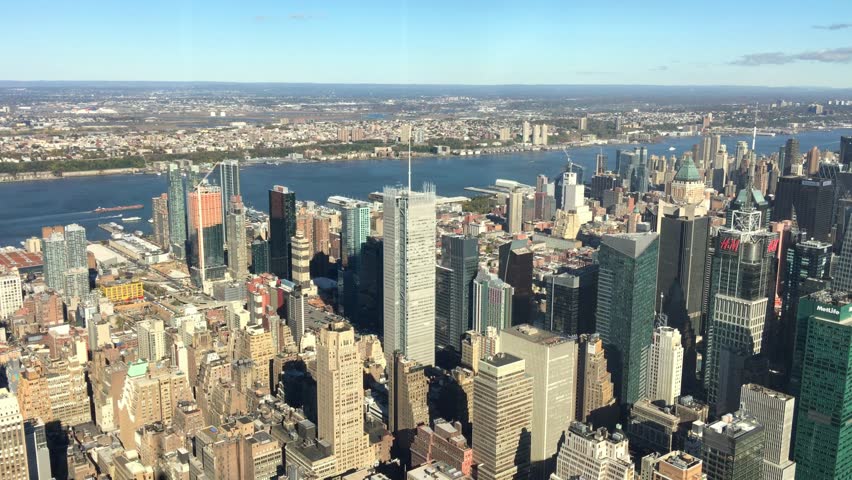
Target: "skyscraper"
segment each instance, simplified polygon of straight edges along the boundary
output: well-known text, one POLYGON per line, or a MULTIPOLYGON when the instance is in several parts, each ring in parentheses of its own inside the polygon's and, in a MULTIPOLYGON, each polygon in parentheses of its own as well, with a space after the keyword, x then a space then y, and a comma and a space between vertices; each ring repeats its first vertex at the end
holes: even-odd
POLYGON ((339 474, 352 469, 360 469, 371 465, 374 461, 368 435, 364 432, 362 369, 353 329, 349 324, 341 321, 333 321, 320 330, 317 345, 317 364, 318 438, 330 442, 336 464, 335 472, 339 474))
POLYGON ((510 193, 509 193, 507 205, 507 231, 512 234, 520 233, 523 229, 523 206, 524 194, 523 190, 517 188, 510 193))
POLYGON ((27 448, 26 447, 24 426, 17 398, 4 387, 0 391, 0 474, 4 479, 15 480, 29 480, 27 448))
POLYGON ((581 267, 571 268, 566 272, 545 279, 547 286, 547 308, 545 324, 551 331, 567 335, 575 335, 595 332, 595 320, 598 280, 598 265, 592 264, 581 267))
MULTIPOLYGON (((223 160, 219 165, 220 180, 222 195, 222 212, 230 212, 232 197, 241 195, 240 186, 239 164, 237 160, 223 160)), ((226 244, 230 245, 228 235, 229 228, 234 228, 229 226, 230 220, 226 214, 224 223, 225 233, 225 240, 226 244)))
POLYGON ((767 480, 791 480, 795 479, 796 465, 790 459, 791 435, 792 437, 795 399, 791 396, 772 390, 756 384, 744 384, 741 391, 741 410, 746 414, 753 416, 764 428, 764 449, 763 472, 762 479, 767 480))
POLYGON ((44 422, 37 418, 24 421, 24 427, 29 475, 29 479, 43 479, 53 478, 51 470, 49 448, 48 448, 44 422))
POLYGON ((159 246, 165 251, 169 251, 169 246, 171 241, 169 231, 168 195, 164 193, 159 196, 152 198, 152 217, 154 241, 159 246))
POLYGON ((359 271, 361 250, 370 234, 370 208, 368 204, 359 202, 352 202, 345 205, 342 211, 342 227, 341 231, 342 249, 342 253, 341 257, 342 263, 347 269, 359 271))
POLYGON ((480 270, 473 282, 473 329, 480 333, 485 333, 488 327, 492 327, 498 332, 512 325, 512 303, 514 288, 486 270, 480 270))
POLYGON ((478 476, 479 480, 502 480, 525 479, 529 477, 530 465, 533 399, 533 379, 525 373, 525 361, 510 354, 500 353, 479 362, 479 373, 474 379, 473 439, 474 461, 479 464, 478 476))
POLYGON ((21 279, 19 272, 17 268, 13 268, 8 271, 0 268, 0 320, 3 320, 20 309, 23 303, 21 279))
POLYGON ((772 212, 772 220, 777 221, 792 219, 795 211, 796 220, 800 229, 805 231, 810 238, 822 241, 832 241, 834 222, 835 180, 829 179, 809 179, 805 177, 791 176, 786 176, 779 179, 776 192, 776 199, 772 212))
POLYGON ((437 283, 445 283, 447 291, 445 295, 436 296, 436 343, 441 346, 452 348, 460 352, 460 342, 463 334, 472 328, 474 291, 474 280, 478 271, 478 242, 476 238, 459 235, 444 235, 441 240, 442 249, 441 264, 437 273, 437 283))
POLYGON ((721 228, 715 242, 711 266, 710 307, 704 383, 708 401, 718 414, 734 411, 739 406, 740 386, 753 380, 749 376, 762 369, 755 362, 763 351, 765 339, 770 329, 766 327, 767 316, 774 305, 776 281, 776 254, 779 243, 778 234, 764 229, 761 212, 753 208, 749 201, 743 209, 733 212, 729 226, 721 228))
POLYGON ((594 430, 591 425, 579 422, 571 422, 565 433, 566 439, 559 452, 556 463, 556 472, 550 479, 557 480, 569 480, 579 478, 591 480, 630 480, 634 478, 635 468, 630 456, 627 436, 620 429, 609 433, 605 427, 594 430))
POLYGON ((416 428, 420 425, 429 425, 429 411, 427 403, 428 387, 428 380, 425 374, 423 366, 405 358, 400 352, 395 352, 389 365, 388 392, 388 428, 396 437, 402 449, 407 449, 413 440, 416 428))
POLYGON ((532 412, 531 429, 532 433, 531 452, 532 478, 545 479, 548 473, 553 471, 555 458, 565 425, 574 420, 576 405, 577 362, 578 346, 577 341, 528 325, 520 325, 502 331, 500 335, 501 351, 515 356, 524 360, 526 373, 532 377, 533 387, 533 404, 537 406, 532 412))
POLYGON ((197 285, 202 285, 203 281, 223 278, 226 268, 224 250, 223 216, 220 187, 201 184, 192 192, 188 196, 188 205, 191 249, 190 254, 190 262, 193 278, 197 285))
POLYGON ((512 286, 514 290, 512 298, 512 324, 516 325, 530 322, 532 300, 533 294, 532 290, 533 270, 533 254, 527 245, 528 241, 524 239, 509 241, 499 247, 499 258, 498 275, 501 280, 512 286))
MULTIPOLYGON (((58 232, 54 232, 42 240, 42 249, 44 261, 44 276, 47 287, 57 291, 62 291, 65 287, 66 255, 67 254, 64 234, 58 232)), ((852 249, 852 242, 850 242, 850 249, 852 249)))
POLYGON ((840 145, 840 153, 839 162, 847 166, 852 165, 852 136, 841 136, 840 145))
POLYGON ((646 396, 650 401, 664 400, 667 405, 673 405, 680 395, 681 391, 684 350, 681 344, 681 336, 678 330, 670 327, 662 326, 655 329, 653 335, 653 341, 649 351, 648 372, 648 383, 646 396))
POLYGON ((310 244, 301 231, 297 230, 296 234, 291 240, 291 263, 292 281, 303 288, 309 288, 311 283, 310 266, 310 244))
POLYGON ((425 184, 423 192, 416 192, 409 189, 386 187, 384 191, 383 263, 384 267, 384 350, 389 353, 399 350, 408 358, 426 366, 434 365, 435 345, 435 259, 436 208, 434 187, 425 184))
POLYGON ((142 320, 136 324, 136 331, 138 339, 138 354, 140 359, 146 360, 152 362, 157 362, 166 356, 166 339, 164 326, 164 322, 160 319, 142 320))
POLYGON ((600 423, 591 420, 609 416, 607 411, 615 406, 614 387, 608 367, 603 343, 597 334, 579 336, 578 361, 578 378, 576 420, 583 422, 600 423))
POLYGON ((247 242, 244 206, 242 202, 242 197, 237 194, 231 197, 228 207, 226 218, 226 242, 228 246, 228 269, 233 279, 242 279, 248 276, 248 263, 247 242))
POLYGON ((654 296, 656 285, 659 241, 656 233, 637 233, 631 234, 604 235, 598 256, 600 265, 597 306, 597 327, 606 348, 609 367, 613 374, 618 399, 621 404, 632 404, 643 396, 647 380, 647 349, 651 344, 654 325, 654 296))
POLYGON ((65 237, 67 253, 66 254, 66 269, 79 268, 84 268, 88 269, 87 253, 86 249, 87 245, 86 230, 81 226, 76 224, 72 224, 65 227, 65 237))
POLYGON ((179 259, 185 258, 185 254, 187 235, 186 196, 184 188, 184 180, 178 164, 170 163, 168 169, 168 199, 169 235, 172 251, 175 257, 179 259))
POLYGON ((257 275, 264 273, 270 272, 269 244, 266 240, 260 239, 256 239, 251 243, 252 273, 257 275))
POLYGON ((280 185, 276 185, 269 192, 269 235, 270 271, 277 276, 288 280, 292 278, 291 267, 291 240, 296 232, 296 204, 295 193, 280 185))
POLYGON ((800 165, 802 161, 798 139, 792 137, 787 140, 785 146, 785 155, 786 169, 782 173, 786 175, 793 169, 793 165, 800 165))
POLYGON ((711 218, 707 216, 683 216, 677 214, 663 216, 660 220, 660 250, 667 253, 659 256, 656 298, 660 303, 660 312, 665 316, 667 325, 679 330, 684 350, 683 383, 685 388, 692 389, 697 382, 697 353, 696 348, 697 340, 703 331, 702 319, 706 312, 707 304, 709 268, 707 260, 710 238, 710 229, 711 218))
POLYGON ((826 292, 816 293, 802 300, 799 306, 799 316, 808 322, 801 378, 801 389, 798 399, 795 446, 796 477, 807 479, 834 479, 852 477, 852 425, 847 419, 852 418, 852 317, 852 299, 846 290, 832 295, 826 292))
POLYGON ((701 458, 704 464, 704 471, 708 479, 762 479, 763 463, 764 435, 764 428, 754 417, 738 412, 724 415, 722 419, 704 428, 701 446, 701 458))

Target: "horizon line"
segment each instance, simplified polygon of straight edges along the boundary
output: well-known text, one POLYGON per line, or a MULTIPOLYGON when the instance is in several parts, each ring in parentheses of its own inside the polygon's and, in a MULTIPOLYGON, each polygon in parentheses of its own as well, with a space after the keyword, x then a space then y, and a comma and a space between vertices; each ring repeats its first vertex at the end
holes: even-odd
POLYGON ((396 87, 543 87, 657 87, 680 88, 740 88, 825 90, 852 91, 852 87, 841 87, 810 85, 793 85, 779 86, 744 84, 676 84, 630 83, 387 83, 365 82, 322 82, 290 81, 242 81, 220 80, 69 80, 14 80, 0 79, 0 84, 9 84, 13 83, 22 84, 33 83, 37 84, 50 83, 111 83, 115 84, 126 83, 149 84, 163 83, 182 84, 258 85, 328 86, 373 86, 396 87))

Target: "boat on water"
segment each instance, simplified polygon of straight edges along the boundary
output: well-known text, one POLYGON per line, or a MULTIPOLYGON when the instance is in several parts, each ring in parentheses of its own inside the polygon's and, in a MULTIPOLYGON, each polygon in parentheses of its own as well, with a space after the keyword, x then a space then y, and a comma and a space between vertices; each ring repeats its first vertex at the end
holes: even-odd
POLYGON ((149 218, 148 221, 149 224, 153 224, 153 218, 149 218))
POLYGON ((126 217, 122 219, 123 222, 128 223, 139 222, 141 219, 141 217, 126 217))
POLYGON ((671 151, 675 151, 676 149, 676 147, 672 146, 667 150, 671 151))
POLYGON ((92 211, 92 213, 105 213, 121 211, 141 209, 145 207, 141 204, 137 204, 133 205, 122 206, 108 207, 102 207, 100 206, 92 211))

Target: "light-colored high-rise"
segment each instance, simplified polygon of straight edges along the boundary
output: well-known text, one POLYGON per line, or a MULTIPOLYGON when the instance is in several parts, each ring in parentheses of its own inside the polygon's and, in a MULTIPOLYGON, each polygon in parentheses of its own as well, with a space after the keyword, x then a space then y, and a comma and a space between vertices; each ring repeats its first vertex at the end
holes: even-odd
POLYGON ((75 268, 88 268, 87 255, 86 249, 87 245, 86 231, 84 227, 76 224, 72 224, 65 227, 66 255, 66 268, 70 269, 75 268))
POLYGON ((362 366, 354 336, 354 330, 347 322, 333 321, 320 330, 317 348, 317 364, 316 368, 318 408, 317 413, 319 439, 327 441, 331 444, 336 463, 335 472, 340 473, 369 466, 373 463, 373 451, 369 445, 369 437, 364 431, 364 416, 363 411, 364 393, 362 383, 362 366))
POLYGON ((43 260, 44 264, 43 269, 45 282, 48 287, 56 291, 62 291, 65 287, 65 272, 67 267, 65 238, 63 234, 59 232, 51 232, 48 237, 42 239, 42 244, 43 260))
POLYGON ((550 332, 524 324, 504 330, 500 333, 501 351, 525 360, 527 374, 533 377, 533 402, 535 407, 532 413, 532 439, 531 446, 532 478, 546 478, 552 466, 564 429, 575 417, 576 401, 575 394, 577 378, 577 342, 550 332))
POLYGON ((578 381, 576 419, 582 422, 588 422, 595 413, 603 409, 612 407, 615 403, 614 387, 608 367, 602 340, 597 334, 580 336, 578 358, 578 381))
POLYGON ((232 196, 241 196, 240 186, 239 161, 231 159, 222 161, 219 166, 220 168, 220 180, 222 195, 221 199, 222 203, 222 210, 225 214, 224 222, 225 230, 224 234, 226 243, 229 241, 229 223, 231 219, 227 215, 231 208, 232 196))
POLYGON ((533 399, 533 379, 525 373, 525 361, 510 354, 501 353, 483 360, 479 364, 479 373, 474 380, 473 438, 474 462, 479 464, 478 480, 500 480, 525 479, 529 477, 533 399))
POLYGON ((138 355, 140 359, 156 362, 162 359, 166 354, 166 342, 164 321, 157 319, 139 321, 136 325, 136 330, 138 341, 138 355))
POLYGON ((406 189, 386 187, 384 191, 383 209, 384 213, 383 241, 384 293, 384 348, 388 355, 398 350, 404 353, 406 357, 425 366, 433 365, 435 353, 435 286, 436 204, 434 187, 426 185, 423 192, 417 192, 406 189))
POLYGON ((0 476, 5 479, 14 480, 28 480, 29 478, 24 426, 17 398, 4 387, 0 391, 0 476))
POLYGON ((681 334, 676 328, 661 326, 654 329, 653 340, 649 350, 648 361, 648 383, 646 391, 647 398, 652 401, 659 400, 664 400, 668 406, 675 403, 676 398, 680 396, 681 388, 684 351, 681 342, 681 334))
POLYGON ((8 271, 0 270, 0 319, 4 319, 15 312, 20 309, 23 303, 23 299, 20 275, 17 269, 14 268, 8 271))
POLYGON ((291 261, 292 281, 303 288, 309 288, 311 283, 310 269, 311 251, 311 247, 310 243, 305 237, 301 230, 297 230, 296 234, 291 241, 291 261))
POLYGON ((557 457, 557 465, 556 472, 550 479, 555 480, 567 480, 577 478, 582 478, 588 480, 633 480, 635 471, 629 452, 627 436, 621 431, 608 432, 605 427, 595 430, 589 425, 574 421, 566 431, 566 438, 557 457))
POLYGON ((509 195, 507 205, 507 223, 508 233, 515 234, 523 231, 523 208, 524 192, 520 189, 514 189, 509 195))
POLYGON ((227 211, 225 226, 226 228, 226 241, 228 248, 228 269, 233 279, 242 280, 248 276, 248 264, 247 241, 245 218, 245 209, 241 197, 237 195, 230 197, 229 209, 227 211))
POLYGON ((764 428, 764 441, 763 480, 791 480, 795 478, 796 464, 790 460, 790 451, 795 405, 795 399, 791 396, 778 392, 756 384, 744 384, 741 389, 741 412, 753 416, 764 428))

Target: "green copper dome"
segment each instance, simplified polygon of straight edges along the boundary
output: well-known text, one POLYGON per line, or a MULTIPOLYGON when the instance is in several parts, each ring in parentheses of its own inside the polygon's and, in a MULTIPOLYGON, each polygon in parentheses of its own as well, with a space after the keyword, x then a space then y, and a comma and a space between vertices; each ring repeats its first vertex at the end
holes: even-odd
POLYGON ((675 181, 686 182, 701 182, 701 177, 698 170, 691 157, 687 157, 682 166, 678 170, 674 178, 675 181))

